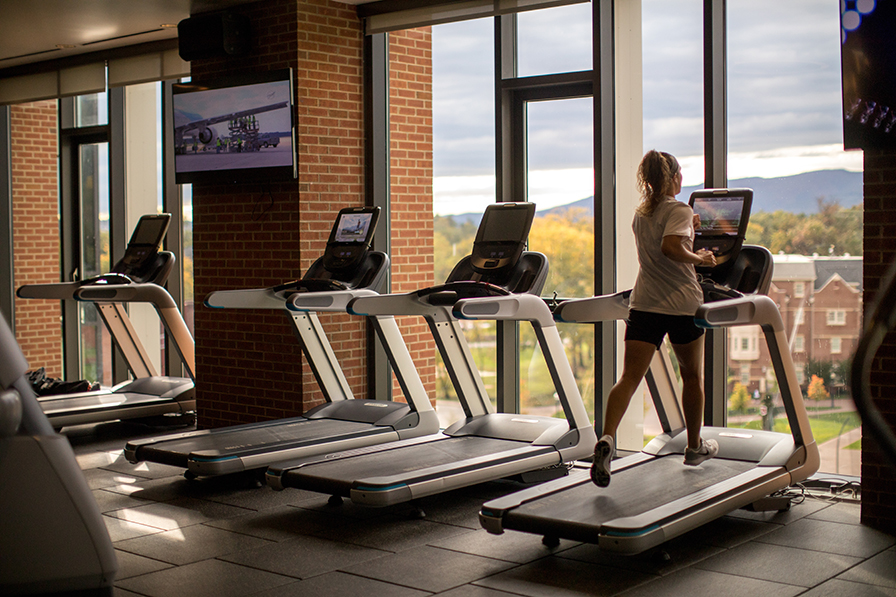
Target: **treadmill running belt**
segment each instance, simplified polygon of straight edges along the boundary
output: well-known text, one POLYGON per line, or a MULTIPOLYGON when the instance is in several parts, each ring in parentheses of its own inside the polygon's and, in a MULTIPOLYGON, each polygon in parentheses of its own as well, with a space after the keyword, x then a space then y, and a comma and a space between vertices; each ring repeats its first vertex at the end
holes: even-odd
POLYGON ((234 455, 244 456, 318 442, 323 439, 340 440, 354 435, 384 433, 393 431, 388 427, 374 427, 369 424, 347 421, 319 419, 311 421, 302 417, 289 423, 278 425, 248 426, 232 432, 216 433, 147 445, 140 448, 142 458, 149 454, 173 453, 184 453, 184 466, 186 466, 186 456, 205 459, 226 458, 234 455))
POLYGON ((529 526, 525 521, 537 519, 543 525, 555 524, 560 527, 585 524, 593 528, 612 520, 633 517, 663 506, 678 499, 700 491, 755 468, 755 463, 727 460, 719 458, 708 461, 697 467, 684 466, 680 455, 673 455, 652 460, 641 465, 613 473, 610 487, 598 488, 591 483, 586 471, 583 476, 588 480, 565 491, 557 492, 523 504, 507 512, 504 517, 506 529, 528 530, 529 526))
POLYGON ((379 477, 393 477, 421 472, 431 468, 494 455, 502 452, 511 451, 530 446, 528 442, 504 440, 474 436, 463 436, 419 443, 410 446, 379 450, 353 457, 318 460, 283 472, 285 485, 325 492, 339 491, 347 495, 354 481, 379 477))

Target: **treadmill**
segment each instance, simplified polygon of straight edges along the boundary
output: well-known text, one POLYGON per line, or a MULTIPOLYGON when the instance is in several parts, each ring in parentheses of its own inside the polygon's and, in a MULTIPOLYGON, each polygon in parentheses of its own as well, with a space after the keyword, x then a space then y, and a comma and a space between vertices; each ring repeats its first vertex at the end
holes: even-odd
MULTIPOLYGON (((607 489, 593 486, 587 468, 577 468, 568 477, 484 503, 479 522, 491 533, 499 534, 508 529, 544 535, 544 543, 551 544, 562 538, 599 544, 600 549, 627 554, 638 554, 734 510, 753 505, 755 509, 788 509, 790 500, 767 500, 771 494, 806 479, 818 470, 819 459, 779 310, 766 294, 771 280, 772 257, 766 248, 747 245, 732 255, 743 239, 730 239, 728 228, 713 227, 701 213, 701 219, 710 231, 709 238, 695 240, 695 250, 707 245, 718 251, 721 268, 715 281, 741 292, 742 296, 704 303, 695 315, 698 325, 709 328, 748 325, 760 325, 768 346, 790 428, 791 434, 707 426, 703 427, 702 437, 719 441, 720 455, 694 468, 681 464, 688 440, 679 401, 650 387, 663 430, 641 452, 612 461, 612 482, 607 489)), ((627 292, 561 303, 555 315, 558 320, 584 323, 624 318, 627 292)), ((715 208, 714 202, 739 203, 747 210, 749 203, 742 189, 699 191, 697 207, 715 208)), ((738 230, 744 230, 747 213, 743 213, 738 230)))
POLYGON ((206 306, 225 309, 281 309, 288 317, 327 402, 301 416, 216 429, 194 431, 131 441, 126 445, 125 456, 129 462, 151 461, 185 468, 185 477, 214 476, 261 469, 276 461, 361 447, 434 433, 439 429, 438 419, 393 316, 371 316, 369 320, 381 341, 408 404, 386 399, 355 399, 318 318, 318 312, 345 312, 351 299, 376 295, 386 284, 390 263, 386 253, 370 250, 380 207, 343 208, 336 218, 323 256, 316 260, 301 279, 269 288, 212 292, 206 299, 206 306))
POLYGON ((28 364, 4 317, 0 314, 0 476, 3 486, 0 496, 0 558, 0 595, 36 594, 50 595, 113 595, 113 581, 118 569, 116 554, 97 504, 80 468, 67 438, 56 433, 42 411, 26 375, 28 364))
POLYGON ((321 457, 298 459, 269 466, 265 478, 274 489, 297 488, 332 494, 333 498, 349 497, 353 502, 373 506, 387 506, 487 481, 523 475, 539 480, 567 474, 566 464, 591 453, 596 439, 548 305, 539 296, 547 275, 547 258, 542 254, 523 250, 535 211, 533 203, 495 203, 486 208, 470 255, 459 261, 444 284, 408 293, 354 299, 349 305, 350 312, 371 316, 388 314, 421 316, 426 320, 464 410, 465 417, 437 434, 358 450, 331 453, 321 457), (531 322, 556 388, 566 418, 557 418, 509 413, 495 413, 459 324, 464 318, 531 322))
POLYGON ((19 298, 73 300, 93 303, 121 353, 133 378, 114 386, 86 392, 38 396, 41 407, 55 428, 73 425, 128 419, 137 419, 164 415, 172 417, 183 414, 189 419, 195 410, 194 375, 194 341, 172 296, 162 287, 175 264, 174 253, 159 250, 170 221, 170 214, 143 215, 135 227, 123 256, 108 273, 81 281, 45 284, 23 285, 16 290, 19 298), (159 375, 134 329, 126 309, 126 303, 149 303, 154 307, 168 335, 168 341, 180 357, 189 378, 159 375))

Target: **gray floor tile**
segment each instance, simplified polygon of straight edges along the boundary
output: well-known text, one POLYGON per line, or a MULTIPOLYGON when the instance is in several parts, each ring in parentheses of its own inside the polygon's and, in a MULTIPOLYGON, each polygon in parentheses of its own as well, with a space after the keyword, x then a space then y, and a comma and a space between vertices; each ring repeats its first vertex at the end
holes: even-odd
POLYGON ((92 493, 101 513, 106 513, 126 508, 133 508, 152 503, 146 500, 137 499, 127 495, 106 490, 107 489, 94 489, 92 493))
POLYGON ((212 559, 168 569, 116 582, 117 587, 151 597, 189 596, 194 597, 242 597, 291 582, 291 578, 212 559))
POLYGON ((551 557, 513 568, 477 581, 473 584, 489 588, 530 597, 569 597, 585 595, 600 597, 615 595, 626 589, 640 585, 658 577, 639 572, 606 567, 558 557, 551 557))
POLYGON ((398 552, 469 531, 462 528, 418 519, 411 519, 389 516, 367 521, 356 521, 337 528, 320 531, 319 535, 331 539, 394 552, 398 552))
POLYGON ((723 548, 702 543, 688 541, 682 536, 658 547, 636 555, 623 555, 603 550, 594 544, 583 544, 558 554, 559 557, 610 567, 656 575, 665 575, 673 573, 722 552, 723 548))
POLYGON ((275 541, 283 541, 303 535, 310 535, 327 531, 349 524, 350 519, 326 513, 322 511, 304 509, 291 506, 278 506, 232 518, 210 521, 205 524, 219 528, 275 541))
POLYGON ((896 550, 889 549, 865 561, 840 575, 839 579, 886 587, 896 592, 896 550))
POLYGON ((110 451, 96 450, 90 450, 76 455, 76 459, 81 469, 85 470, 107 466, 115 462, 121 455, 121 450, 110 451))
POLYGON ((125 458, 122 450, 119 450, 115 458, 109 464, 103 465, 102 469, 149 479, 171 477, 176 477, 182 475, 184 471, 181 468, 152 462, 141 462, 134 464, 128 462, 125 458))
POLYGON ((558 547, 548 547, 541 543, 543 538, 539 535, 510 531, 506 532, 500 535, 493 535, 481 529, 477 531, 471 531, 428 543, 433 546, 469 554, 498 559, 521 564, 562 552, 579 544, 562 539, 558 547))
POLYGON ((808 517, 809 519, 818 520, 823 520, 831 522, 838 522, 857 525, 861 523, 861 504, 841 502, 839 503, 834 503, 823 509, 819 510, 808 517))
POLYGON ((306 580, 298 581, 256 594, 253 597, 349 597, 369 595, 379 597, 425 597, 432 594, 423 591, 349 574, 338 572, 334 572, 306 580))
POLYGON ((436 597, 516 597, 514 594, 476 585, 467 584, 445 592, 438 593, 436 597))
POLYGON ((85 478, 90 489, 112 488, 118 486, 131 486, 148 479, 131 474, 126 474, 99 468, 93 468, 82 471, 85 478))
POLYGON ((870 557, 894 545, 896 538, 868 527, 820 520, 802 519, 756 539, 760 542, 864 558, 870 557))
MULTIPOLYGON (((280 506, 300 506, 309 501, 321 499, 321 494, 302 490, 292 490, 276 491, 265 485, 254 490, 243 488, 224 489, 216 493, 207 495, 205 499, 243 508, 258 510, 280 506)), ((209 480, 200 480, 201 483, 209 480)))
POLYGON ((184 496, 183 486, 187 481, 178 477, 169 477, 158 479, 143 479, 135 480, 119 474, 116 478, 121 480, 111 485, 106 485, 102 487, 108 491, 120 493, 139 499, 151 501, 168 501, 184 496))
POLYGON ((117 549, 182 566, 182 565, 239 551, 257 548, 271 543, 265 540, 217 529, 204 525, 194 525, 182 528, 122 541, 115 544, 117 549))
POLYGON ((148 558, 120 550, 116 550, 116 555, 119 566, 119 570, 116 576, 116 580, 121 580, 173 567, 172 564, 148 558))
POLYGON ((135 507, 118 510, 109 513, 110 516, 129 521, 170 530, 220 519, 230 518, 247 514, 247 510, 213 502, 191 498, 179 498, 167 502, 157 503, 149 503, 135 507))
POLYGON ((804 593, 799 597, 892 597, 893 593, 892 589, 879 586, 837 579, 832 579, 804 593))
POLYGON ((113 543, 120 541, 157 533, 165 531, 163 529, 121 519, 106 515, 104 515, 103 520, 113 543))
POLYGON ((302 537, 297 539, 275 543, 218 557, 223 560, 250 567, 302 579, 312 577, 341 569, 391 554, 383 551, 351 544, 311 537, 302 537))
POLYGON ((742 577, 738 577, 714 572, 689 568, 636 587, 620 594, 624 597, 655 597, 662 595, 697 597, 748 597, 791 597, 801 594, 805 589, 801 587, 742 577))
POLYGON ((343 572, 432 592, 444 591, 506 570, 515 565, 502 561, 425 546, 393 554, 357 565, 343 568, 343 572))
POLYGON ((790 510, 783 512, 776 511, 760 512, 756 512, 740 509, 729 513, 728 516, 757 521, 784 525, 789 524, 806 517, 828 506, 830 502, 825 502, 820 500, 808 499, 801 503, 793 506, 790 510))
POLYGON ((735 516, 724 516, 697 528, 673 540, 674 542, 687 543, 699 543, 726 548, 731 548, 781 528, 779 524, 742 518, 735 516))
POLYGON ((812 587, 836 576, 862 560, 854 557, 794 548, 756 542, 751 542, 708 559, 695 566, 700 569, 806 587, 812 587))

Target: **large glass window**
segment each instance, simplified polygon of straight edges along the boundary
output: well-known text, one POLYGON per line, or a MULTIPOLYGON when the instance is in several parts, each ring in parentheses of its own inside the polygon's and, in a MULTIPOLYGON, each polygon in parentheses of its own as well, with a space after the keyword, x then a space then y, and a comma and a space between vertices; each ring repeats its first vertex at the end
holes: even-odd
MULTIPOLYGON (((456 263, 470 253, 480 217, 486 206, 495 202, 494 65, 493 19, 481 19, 432 27, 433 61, 433 161, 434 279, 436 283, 443 283, 456 263)), ((494 399, 496 392, 496 376, 495 323, 490 321, 463 322, 466 337, 489 394, 494 399)), ((464 416, 441 358, 437 356, 437 409, 442 425, 448 425, 464 416)))
POLYGON ((592 66, 592 7, 590 2, 520 13, 517 16, 519 45, 518 58, 518 75, 522 77, 538 75, 591 70, 592 66))
MULTIPOLYGON (((838 4, 820 0, 792 3, 763 0, 728 0, 728 185, 754 188, 753 214, 746 241, 770 248, 776 260, 772 297, 777 301, 785 322, 816 440, 822 448, 821 472, 859 475, 858 420, 845 386, 839 385, 833 371, 843 368, 847 355, 831 351, 830 332, 822 333, 822 327, 836 325, 839 338, 857 338, 860 330, 838 315, 838 308, 831 308, 830 289, 824 286, 836 270, 844 277, 848 268, 861 267, 862 209, 862 153, 843 151, 840 76, 840 34, 838 4), (809 270, 796 273, 796 262, 809 270)), ((787 428, 764 339, 758 353, 745 361, 746 354, 729 353, 729 372, 741 372, 750 364, 751 375, 729 375, 729 419, 734 426, 787 428), (738 399, 740 392, 732 378, 743 384, 747 400, 738 399)), ((861 309, 861 292, 853 292, 849 309, 861 309)))

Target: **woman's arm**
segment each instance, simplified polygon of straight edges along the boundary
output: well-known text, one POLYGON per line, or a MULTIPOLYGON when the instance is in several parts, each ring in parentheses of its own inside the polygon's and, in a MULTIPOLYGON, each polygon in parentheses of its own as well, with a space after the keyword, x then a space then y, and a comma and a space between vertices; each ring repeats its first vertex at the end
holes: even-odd
POLYGON ((712 267, 716 265, 716 259, 714 254, 710 251, 706 249, 701 249, 696 252, 692 252, 685 247, 684 243, 688 238, 684 236, 668 235, 663 237, 661 248, 662 253, 668 258, 674 261, 691 264, 697 266, 708 266, 712 267))

